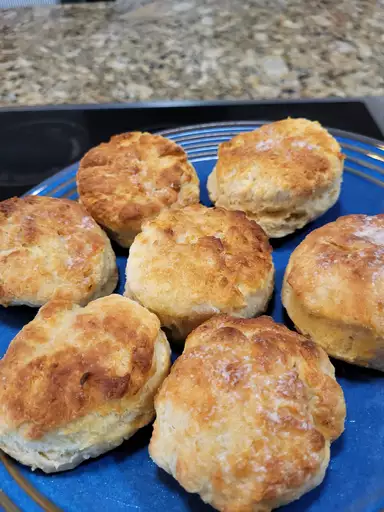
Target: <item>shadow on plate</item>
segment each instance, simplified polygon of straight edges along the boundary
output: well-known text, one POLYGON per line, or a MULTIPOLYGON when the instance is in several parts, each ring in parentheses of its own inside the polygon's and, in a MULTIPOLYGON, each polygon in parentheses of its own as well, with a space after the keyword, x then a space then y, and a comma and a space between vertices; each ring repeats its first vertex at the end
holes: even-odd
POLYGON ((127 440, 121 445, 109 453, 114 458, 116 462, 122 462, 126 459, 132 457, 135 453, 147 448, 149 444, 150 439, 152 435, 152 421, 150 424, 138 430, 131 438, 127 440))
POLYGON ((14 329, 20 329, 26 324, 32 320, 36 315, 38 311, 38 307, 16 306, 11 306, 7 308, 0 306, 0 324, 2 328, 7 327, 14 329))
POLYGON ((278 249, 282 247, 286 250, 288 249, 291 251, 295 249, 299 244, 309 233, 318 228, 326 224, 334 221, 342 214, 341 209, 340 200, 335 205, 317 219, 304 226, 303 228, 299 229, 292 233, 284 237, 280 238, 271 239, 270 242, 274 250, 278 249))
POLYGON ((384 373, 377 370, 366 368, 359 366, 353 365, 346 362, 331 358, 331 361, 335 368, 336 372, 336 377, 358 382, 368 382, 372 380, 384 379, 384 373))
POLYGON ((338 439, 331 444, 331 460, 339 455, 343 450, 345 443, 345 436, 342 434, 338 439))
POLYGON ((124 248, 122 247, 117 243, 114 240, 110 239, 113 251, 117 257, 121 256, 122 257, 128 258, 129 253, 129 249, 128 248, 124 248))
POLYGON ((211 506, 204 503, 197 494, 191 494, 184 490, 174 478, 163 470, 157 467, 157 474, 156 476, 161 482, 171 493, 180 497, 183 502, 188 510, 195 512, 213 512, 214 510, 211 506))
POLYGON ((283 321, 286 327, 293 331, 297 331, 296 330, 295 326, 284 307, 283 309, 283 321))

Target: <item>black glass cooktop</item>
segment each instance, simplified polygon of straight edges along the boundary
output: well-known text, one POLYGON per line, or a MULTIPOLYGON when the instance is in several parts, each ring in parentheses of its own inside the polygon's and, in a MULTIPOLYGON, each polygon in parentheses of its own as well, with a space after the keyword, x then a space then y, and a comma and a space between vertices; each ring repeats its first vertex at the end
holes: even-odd
POLYGON ((288 116, 303 117, 319 121, 326 126, 355 132, 381 140, 384 136, 379 127, 381 113, 379 113, 381 102, 373 105, 363 100, 340 101, 336 100, 320 101, 278 102, 228 102, 196 103, 192 102, 93 106, 76 106, 20 109, 0 109, 0 200, 16 195, 20 195, 49 176, 80 159, 87 150, 103 141, 107 141, 111 135, 133 130, 157 131, 185 125, 201 123, 240 120, 277 120, 288 116))

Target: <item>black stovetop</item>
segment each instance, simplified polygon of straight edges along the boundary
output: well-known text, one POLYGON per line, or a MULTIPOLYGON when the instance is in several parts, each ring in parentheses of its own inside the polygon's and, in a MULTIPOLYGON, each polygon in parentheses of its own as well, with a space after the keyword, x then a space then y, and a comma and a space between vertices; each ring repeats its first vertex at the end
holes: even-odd
POLYGON ((186 125, 219 121, 266 120, 277 120, 288 116, 303 117, 319 121, 326 126, 355 132, 379 139, 384 137, 365 103, 359 100, 344 101, 329 100, 327 101, 269 102, 160 103, 156 104, 55 107, 0 110, 0 200, 16 195, 20 195, 49 176, 80 159, 87 150, 103 141, 107 141, 111 135, 133 130, 156 131, 186 125))

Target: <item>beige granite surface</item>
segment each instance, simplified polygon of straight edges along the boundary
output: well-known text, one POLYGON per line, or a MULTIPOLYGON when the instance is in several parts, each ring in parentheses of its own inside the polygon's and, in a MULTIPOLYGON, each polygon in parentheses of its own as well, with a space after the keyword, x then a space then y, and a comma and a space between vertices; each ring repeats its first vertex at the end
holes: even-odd
POLYGON ((169 99, 255 99, 339 96, 384 95, 384 0, 322 0, 154 0, 118 0, 110 3, 33 7, 0 11, 0 106, 72 103, 118 102, 169 99))

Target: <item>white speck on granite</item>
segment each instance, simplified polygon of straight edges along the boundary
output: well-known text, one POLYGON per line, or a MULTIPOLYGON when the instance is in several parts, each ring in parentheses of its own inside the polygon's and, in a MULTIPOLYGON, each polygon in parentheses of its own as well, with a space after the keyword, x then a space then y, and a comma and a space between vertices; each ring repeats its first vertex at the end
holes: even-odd
POLYGON ((265 72, 269 77, 274 78, 280 78, 288 73, 288 68, 284 60, 281 56, 267 56, 262 59, 262 66, 265 72))

